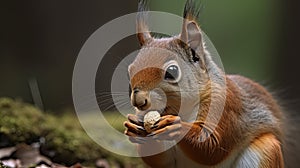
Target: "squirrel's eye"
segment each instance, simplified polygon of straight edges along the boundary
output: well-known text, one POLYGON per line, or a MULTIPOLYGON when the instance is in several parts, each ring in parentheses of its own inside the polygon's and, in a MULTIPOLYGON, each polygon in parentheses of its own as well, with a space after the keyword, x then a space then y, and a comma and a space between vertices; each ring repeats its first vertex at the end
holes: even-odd
POLYGON ((129 99, 131 97, 132 89, 130 83, 129 86, 129 99))
POLYGON ((165 77, 164 76, 165 80, 174 81, 178 80, 179 76, 179 70, 178 66, 174 65, 169 66, 166 70, 165 77))

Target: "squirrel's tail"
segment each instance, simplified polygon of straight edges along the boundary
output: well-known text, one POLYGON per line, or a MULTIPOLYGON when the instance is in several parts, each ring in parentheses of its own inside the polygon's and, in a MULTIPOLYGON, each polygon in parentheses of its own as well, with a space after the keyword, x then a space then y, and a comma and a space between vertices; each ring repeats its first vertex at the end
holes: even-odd
POLYGON ((284 111, 283 112, 285 117, 283 123, 283 132, 284 136, 283 143, 283 149, 285 164, 285 168, 295 168, 299 167, 300 155, 299 156, 300 150, 300 143, 299 145, 300 139, 300 117, 296 110, 294 110, 290 107, 284 107, 284 111))

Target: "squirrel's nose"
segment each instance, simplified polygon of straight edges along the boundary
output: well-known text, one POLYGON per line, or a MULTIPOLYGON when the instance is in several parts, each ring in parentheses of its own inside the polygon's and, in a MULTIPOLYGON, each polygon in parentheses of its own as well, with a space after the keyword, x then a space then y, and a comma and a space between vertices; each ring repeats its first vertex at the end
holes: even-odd
POLYGON ((149 108, 150 106, 150 102, 149 95, 147 91, 141 91, 137 89, 134 89, 132 94, 131 97, 131 101, 132 105, 136 107, 140 110, 145 110, 149 108))

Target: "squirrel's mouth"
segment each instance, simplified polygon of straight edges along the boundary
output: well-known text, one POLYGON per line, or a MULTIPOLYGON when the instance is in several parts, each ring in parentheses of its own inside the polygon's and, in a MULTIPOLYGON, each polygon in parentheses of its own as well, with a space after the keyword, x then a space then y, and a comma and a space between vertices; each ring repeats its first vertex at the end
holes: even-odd
POLYGON ((166 106, 166 107, 162 109, 150 110, 151 111, 158 111, 156 112, 160 113, 161 116, 168 115, 178 115, 177 110, 176 110, 173 108, 166 106))
POLYGON ((166 109, 167 108, 164 108, 160 109, 148 109, 142 112, 146 113, 145 114, 151 111, 156 111, 161 114, 161 115, 165 113, 166 109))

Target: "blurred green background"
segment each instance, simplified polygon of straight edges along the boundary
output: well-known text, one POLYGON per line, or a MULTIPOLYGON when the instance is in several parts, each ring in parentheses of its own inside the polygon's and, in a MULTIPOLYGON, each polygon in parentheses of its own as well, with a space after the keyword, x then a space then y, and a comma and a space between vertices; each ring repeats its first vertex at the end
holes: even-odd
MULTIPOLYGON (((111 20, 122 15, 136 11, 137 0, 123 1, 119 0, 105 1, 73 1, 69 0, 63 1, 56 0, 50 1, 40 1, 36 0, 24 1, 5 1, 1 6, 2 20, 0 30, 1 30, 0 71, 2 79, 0 85, 0 96, 19 97, 28 102, 33 102, 28 80, 35 79, 38 84, 45 109, 57 110, 67 106, 72 107, 71 88, 72 71, 78 53, 87 38, 102 25, 111 20)), ((207 34, 217 49, 222 59, 226 72, 244 75, 275 89, 285 89, 285 96, 295 99, 300 91, 297 86, 300 82, 295 75, 299 72, 296 64, 299 59, 295 48, 299 42, 295 36, 299 37, 298 29, 299 13, 295 8, 298 2, 290 0, 285 1, 281 0, 247 0, 243 1, 235 0, 220 1, 216 0, 202 0, 202 9, 200 19, 201 27, 207 34)), ((117 45, 110 50, 111 62, 100 67, 108 73, 101 81, 106 81, 97 85, 98 90, 109 90, 110 74, 116 62, 115 55, 122 57, 139 47, 135 37, 128 37, 127 41, 117 45)), ((151 0, 150 5, 152 10, 165 11, 181 15, 185 0, 151 0)))
MULTIPOLYGON (((273 73, 278 56, 274 57, 276 45, 279 41, 276 42, 276 34, 279 34, 278 20, 278 16, 280 16, 279 2, 272 0, 261 1, 257 0, 249 0, 245 1, 233 0, 220 1, 212 0, 202 0, 202 11, 200 15, 200 23, 202 28, 207 34, 219 52, 223 62, 226 72, 231 73, 238 73, 259 81, 266 80, 270 80, 273 73)), ((183 6, 185 2, 175 3, 171 0, 164 0, 163 2, 155 0, 154 9, 169 11, 181 15, 183 6)))

